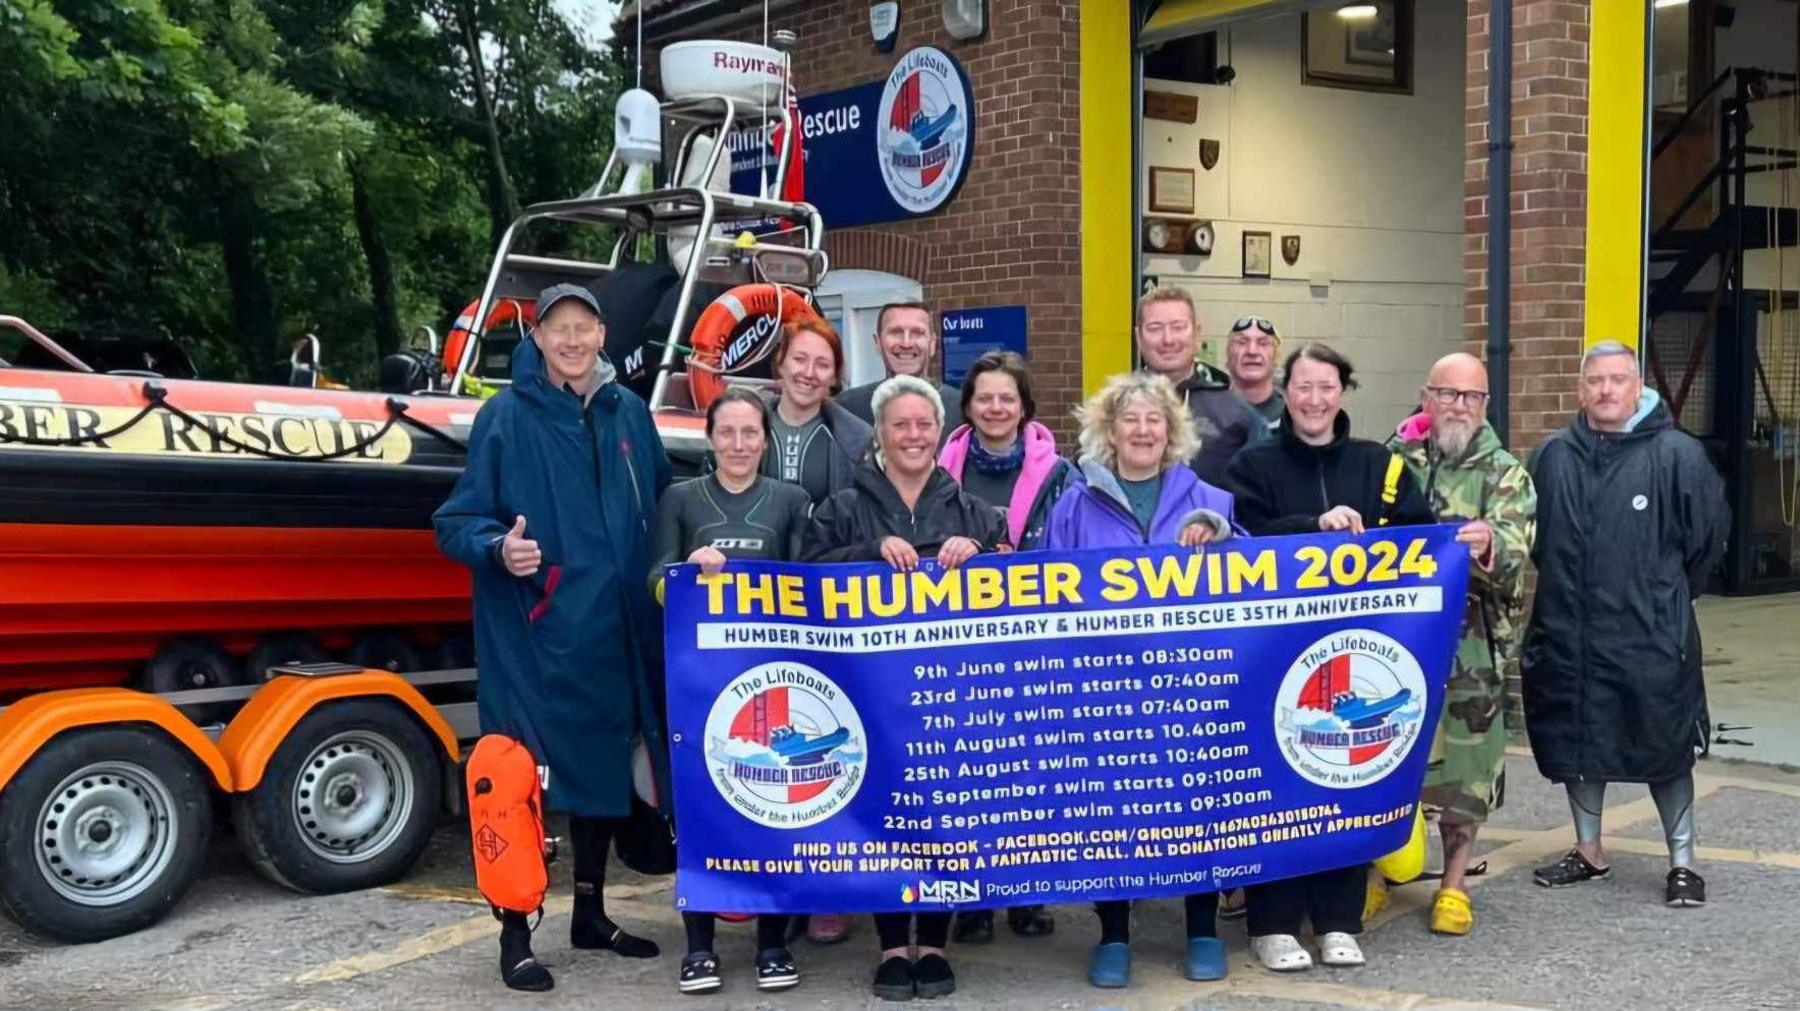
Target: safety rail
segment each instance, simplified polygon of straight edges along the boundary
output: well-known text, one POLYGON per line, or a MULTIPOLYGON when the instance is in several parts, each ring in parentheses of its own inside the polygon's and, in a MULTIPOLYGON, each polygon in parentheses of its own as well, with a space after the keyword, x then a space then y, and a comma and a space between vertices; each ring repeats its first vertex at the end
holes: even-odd
MULTIPOLYGON (((34 327, 21 317, 9 315, 0 315, 0 328, 11 329, 22 333, 29 339, 40 346, 76 371, 91 373, 96 372, 92 367, 57 342, 34 327)), ((0 367, 12 367, 5 360, 0 359, 0 367)))

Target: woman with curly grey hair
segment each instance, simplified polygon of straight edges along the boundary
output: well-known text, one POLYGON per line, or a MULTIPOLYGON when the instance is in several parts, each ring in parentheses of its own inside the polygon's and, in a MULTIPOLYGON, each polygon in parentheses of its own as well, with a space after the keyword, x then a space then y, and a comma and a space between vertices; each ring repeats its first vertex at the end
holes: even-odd
MULTIPOLYGON (((1052 511, 1044 546, 1053 549, 1078 549, 1175 543, 1192 548, 1226 539, 1234 533, 1233 495, 1200 480, 1185 463, 1199 447, 1193 421, 1173 386, 1161 375, 1139 372, 1115 377, 1078 409, 1082 455, 1078 472, 1052 511)), ((1209 892, 1185 897, 1187 943, 1182 972, 1190 980, 1219 980, 1227 975, 1224 948, 1216 933, 1217 894, 1209 892)), ((1090 956, 1089 982, 1096 987, 1121 988, 1130 984, 1129 901, 1096 902, 1102 937, 1090 956)))

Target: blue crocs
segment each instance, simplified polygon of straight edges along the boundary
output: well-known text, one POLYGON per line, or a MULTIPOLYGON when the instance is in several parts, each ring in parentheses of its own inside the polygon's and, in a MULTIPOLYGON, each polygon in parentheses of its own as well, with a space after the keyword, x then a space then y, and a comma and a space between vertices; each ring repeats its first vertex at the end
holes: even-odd
POLYGON ((1091 954, 1088 978, 1091 985, 1098 988, 1118 989, 1128 987, 1130 976, 1130 949, 1128 943, 1115 942, 1096 945, 1091 954))
POLYGON ((1183 969, 1186 979, 1194 981, 1216 981, 1225 979, 1227 974, 1227 961, 1224 943, 1214 936, 1188 939, 1183 969))

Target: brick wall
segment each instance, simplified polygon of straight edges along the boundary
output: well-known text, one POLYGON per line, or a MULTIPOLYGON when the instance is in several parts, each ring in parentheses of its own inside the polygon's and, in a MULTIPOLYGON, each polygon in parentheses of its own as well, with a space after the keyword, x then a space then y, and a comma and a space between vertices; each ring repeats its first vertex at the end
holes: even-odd
MULTIPOLYGON (((1079 275, 1078 10, 1077 0, 990 0, 988 32, 980 38, 962 43, 947 36, 938 3, 904 3, 895 52, 878 54, 868 28, 868 0, 818 0, 800 14, 775 17, 770 26, 796 31, 795 76, 802 96, 882 79, 905 50, 930 44, 956 56, 969 76, 975 105, 974 155, 962 187, 945 208, 928 217, 835 231, 825 220, 834 265, 893 271, 921 281, 924 300, 936 310, 1020 303, 1028 307, 1029 349, 1040 414, 1064 439, 1073 439, 1070 411, 1081 391, 1079 275)), ((744 39, 761 39, 761 20, 741 30, 715 34, 744 39)), ((652 57, 665 40, 645 40, 652 57)))
MULTIPOLYGON (((1565 423, 1576 409, 1577 373, 1583 344, 1589 3, 1554 0, 1513 0, 1511 230, 1511 385, 1510 442, 1515 449, 1528 449, 1565 423)), ((1482 356, 1487 335, 1489 0, 1468 0, 1465 210, 1465 342, 1471 351, 1482 356)))

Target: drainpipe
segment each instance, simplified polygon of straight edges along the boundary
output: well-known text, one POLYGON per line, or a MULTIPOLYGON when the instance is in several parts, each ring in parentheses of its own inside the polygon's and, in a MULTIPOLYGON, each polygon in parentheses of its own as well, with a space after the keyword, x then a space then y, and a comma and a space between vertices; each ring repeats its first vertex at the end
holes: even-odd
POLYGON ((1490 379, 1489 419, 1504 446, 1508 441, 1510 398, 1510 188, 1512 44, 1512 0, 1490 0, 1488 191, 1487 204, 1489 223, 1487 268, 1488 284, 1486 361, 1490 379))

